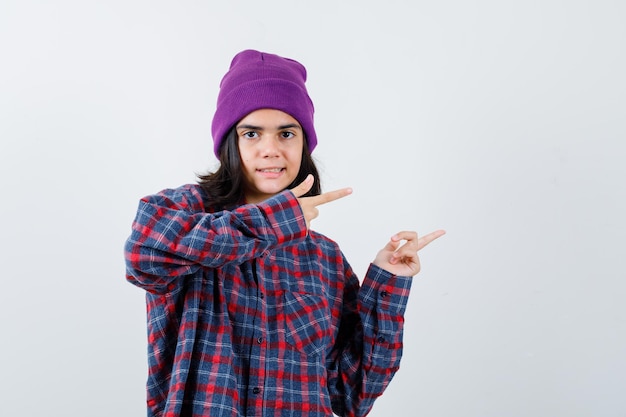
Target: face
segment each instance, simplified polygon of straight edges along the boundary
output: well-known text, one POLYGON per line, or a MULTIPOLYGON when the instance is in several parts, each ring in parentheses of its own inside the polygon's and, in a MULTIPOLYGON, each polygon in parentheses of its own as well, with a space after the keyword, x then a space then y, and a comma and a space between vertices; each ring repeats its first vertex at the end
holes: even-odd
POLYGON ((272 109, 260 109, 249 114, 237 124, 236 129, 238 140, 238 145, 244 173, 244 194, 248 203, 258 203, 286 189, 296 178, 300 168, 304 143, 304 133, 299 123, 290 115, 281 111, 272 109))

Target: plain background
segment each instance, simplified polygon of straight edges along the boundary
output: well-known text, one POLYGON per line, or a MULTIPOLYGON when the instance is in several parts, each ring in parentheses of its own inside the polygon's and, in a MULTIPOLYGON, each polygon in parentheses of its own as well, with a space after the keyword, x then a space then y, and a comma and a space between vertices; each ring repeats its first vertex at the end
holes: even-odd
POLYGON ((626 5, 622 0, 464 1, 175 1, 3 1, 0 5, 0 153, 1 209, 0 372, 0 416, 145 416, 146 342, 144 292, 124 281, 123 246, 141 196, 195 181, 195 174, 215 168, 210 127, 220 80, 235 53, 250 47, 294 58, 307 65, 320 143, 315 153, 326 189, 353 186, 354 195, 323 208, 313 227, 337 240, 360 276, 374 255, 397 230, 414 229, 423 234, 442 227, 449 233, 421 252, 423 270, 415 279, 406 318, 405 351, 401 369, 370 416, 489 417, 626 417, 626 219, 626 24, 626 5))

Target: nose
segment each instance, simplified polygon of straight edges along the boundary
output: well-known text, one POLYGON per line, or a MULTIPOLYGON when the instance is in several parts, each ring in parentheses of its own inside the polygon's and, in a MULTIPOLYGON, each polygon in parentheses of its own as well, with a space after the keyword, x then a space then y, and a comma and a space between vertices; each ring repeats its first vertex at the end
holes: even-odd
POLYGON ((275 137, 267 136, 262 139, 260 143, 261 147, 261 155, 264 157, 274 157, 278 155, 279 151, 279 142, 275 137))

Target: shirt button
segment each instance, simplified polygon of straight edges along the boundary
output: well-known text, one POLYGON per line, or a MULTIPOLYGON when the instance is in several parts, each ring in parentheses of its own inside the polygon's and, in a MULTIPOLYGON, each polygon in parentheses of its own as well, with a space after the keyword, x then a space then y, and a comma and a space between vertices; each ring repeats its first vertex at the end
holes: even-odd
POLYGON ((257 343, 260 344, 262 344, 264 339, 262 338, 264 337, 258 337, 257 339, 257 343))
POLYGON ((259 296, 262 300, 264 297, 264 293, 261 292, 259 295, 259 296))
POLYGON ((379 343, 383 343, 385 342, 385 338, 383 336, 379 336, 377 339, 378 344, 379 343))
POLYGON ((259 394, 261 391, 262 390, 258 387, 254 387, 252 391, 254 395, 255 394, 259 394))
POLYGON ((382 291, 380 295, 381 295, 382 298, 385 298, 390 294, 386 291, 382 291))

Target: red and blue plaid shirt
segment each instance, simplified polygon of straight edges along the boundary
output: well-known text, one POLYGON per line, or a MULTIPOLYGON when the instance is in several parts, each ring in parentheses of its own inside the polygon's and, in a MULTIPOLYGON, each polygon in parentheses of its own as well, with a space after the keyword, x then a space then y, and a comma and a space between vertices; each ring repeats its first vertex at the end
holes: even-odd
POLYGON ((169 189, 142 199, 125 250, 128 280, 147 291, 147 310, 149 374, 147 384, 148 416, 170 417, 191 416, 331 416, 333 412, 341 416, 365 416, 382 393, 399 367, 402 348, 403 317, 412 279, 393 275, 371 264, 361 285, 335 242, 307 228, 300 206, 292 193, 285 191, 258 205, 243 205, 233 210, 208 213, 203 202, 204 193, 198 185, 187 185, 176 189, 169 189))

